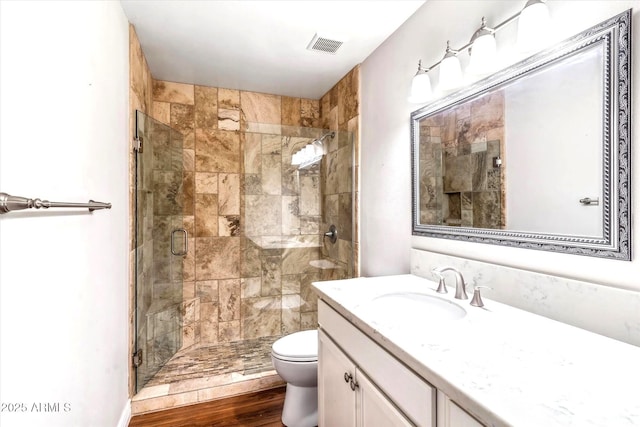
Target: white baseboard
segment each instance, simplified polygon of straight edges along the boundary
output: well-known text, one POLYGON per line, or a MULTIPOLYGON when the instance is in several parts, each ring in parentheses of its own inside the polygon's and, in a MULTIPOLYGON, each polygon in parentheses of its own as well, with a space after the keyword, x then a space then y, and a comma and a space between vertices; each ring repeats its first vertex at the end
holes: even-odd
POLYGON ((125 405, 123 409, 117 425, 116 427, 128 427, 129 423, 130 422, 132 413, 131 412, 131 401, 129 398, 125 403, 125 405))

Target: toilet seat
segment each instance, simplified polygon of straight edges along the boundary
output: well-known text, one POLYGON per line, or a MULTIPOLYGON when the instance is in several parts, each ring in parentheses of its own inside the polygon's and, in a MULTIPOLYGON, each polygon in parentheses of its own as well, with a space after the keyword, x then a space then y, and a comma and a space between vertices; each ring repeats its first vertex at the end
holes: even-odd
POLYGON ((308 330, 291 334, 283 337, 274 342, 272 346, 272 354, 275 358, 286 361, 297 362, 316 362, 318 358, 318 334, 317 330, 308 330))

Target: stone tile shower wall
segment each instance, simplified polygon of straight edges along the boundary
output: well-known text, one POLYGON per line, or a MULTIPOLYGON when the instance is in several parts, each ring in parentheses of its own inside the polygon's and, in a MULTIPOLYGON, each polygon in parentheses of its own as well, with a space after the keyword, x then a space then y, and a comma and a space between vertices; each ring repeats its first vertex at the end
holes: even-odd
POLYGON ((491 228, 503 228, 505 224, 505 188, 504 183, 506 162, 504 156, 504 94, 500 90, 420 121, 420 168, 420 222, 426 224, 439 224, 453 226, 491 228), (493 165, 495 157, 500 157, 502 166, 493 165))
POLYGON ((330 142, 328 155, 323 163, 322 188, 323 217, 325 222, 321 225, 324 232, 332 224, 336 225, 338 232, 338 244, 332 245, 327 238, 323 242, 323 255, 343 268, 328 272, 332 279, 359 276, 359 234, 358 230, 359 170, 359 98, 360 87, 359 83, 360 67, 358 64, 320 99, 322 128, 338 132, 338 137, 330 142))
POLYGON ((190 251, 184 262, 184 316, 183 349, 196 344, 205 345, 268 336, 277 336, 299 330, 317 327, 317 298, 310 291, 311 282, 322 278, 321 269, 311 266, 309 261, 322 259, 319 234, 322 213, 320 168, 298 171, 290 166, 291 154, 320 134, 320 101, 266 94, 160 81, 154 81, 152 116, 184 134, 183 162, 184 168, 183 188, 185 197, 184 226, 188 230, 190 251))

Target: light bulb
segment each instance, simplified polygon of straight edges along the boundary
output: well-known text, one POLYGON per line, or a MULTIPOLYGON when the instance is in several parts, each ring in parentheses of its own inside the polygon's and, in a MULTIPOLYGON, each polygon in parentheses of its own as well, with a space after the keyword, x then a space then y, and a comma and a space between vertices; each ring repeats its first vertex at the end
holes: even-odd
POLYGON ((429 76, 426 71, 418 71, 418 73, 413 77, 409 99, 409 102, 414 103, 423 103, 427 101, 431 98, 432 94, 431 84, 429 76))
POLYGON ((472 50, 469 67, 469 71, 474 74, 487 74, 491 72, 495 69, 496 65, 497 51, 495 38, 493 34, 487 34, 479 37, 475 40, 472 46, 472 50))
POLYGON ((447 42, 447 49, 444 57, 440 64, 439 79, 439 89, 446 91, 458 88, 462 85, 462 72, 460 62, 456 55, 457 52, 455 52, 449 48, 449 42, 447 42))
POLYGON ((522 11, 518 19, 518 37, 517 42, 518 50, 524 53, 531 53, 544 47, 549 41, 550 16, 547 4, 541 0, 529 0, 522 11))

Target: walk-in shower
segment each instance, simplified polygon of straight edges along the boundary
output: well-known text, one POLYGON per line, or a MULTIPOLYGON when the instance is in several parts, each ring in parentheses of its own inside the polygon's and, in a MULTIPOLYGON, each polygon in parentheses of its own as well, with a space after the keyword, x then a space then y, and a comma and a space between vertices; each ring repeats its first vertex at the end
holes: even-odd
POLYGON ((353 136, 350 132, 260 123, 243 123, 243 130, 233 132, 210 129, 196 130, 196 143, 188 147, 186 139, 176 131, 138 112, 137 133, 143 149, 136 154, 136 351, 140 352, 136 389, 169 384, 188 391, 234 381, 250 375, 272 370, 269 347, 279 336, 317 327, 317 303, 310 284, 315 281, 352 277, 354 272, 353 239, 354 173, 353 136), (317 147, 304 167, 293 156, 308 146, 317 147), (325 236, 333 224, 337 231, 334 240, 325 236))

